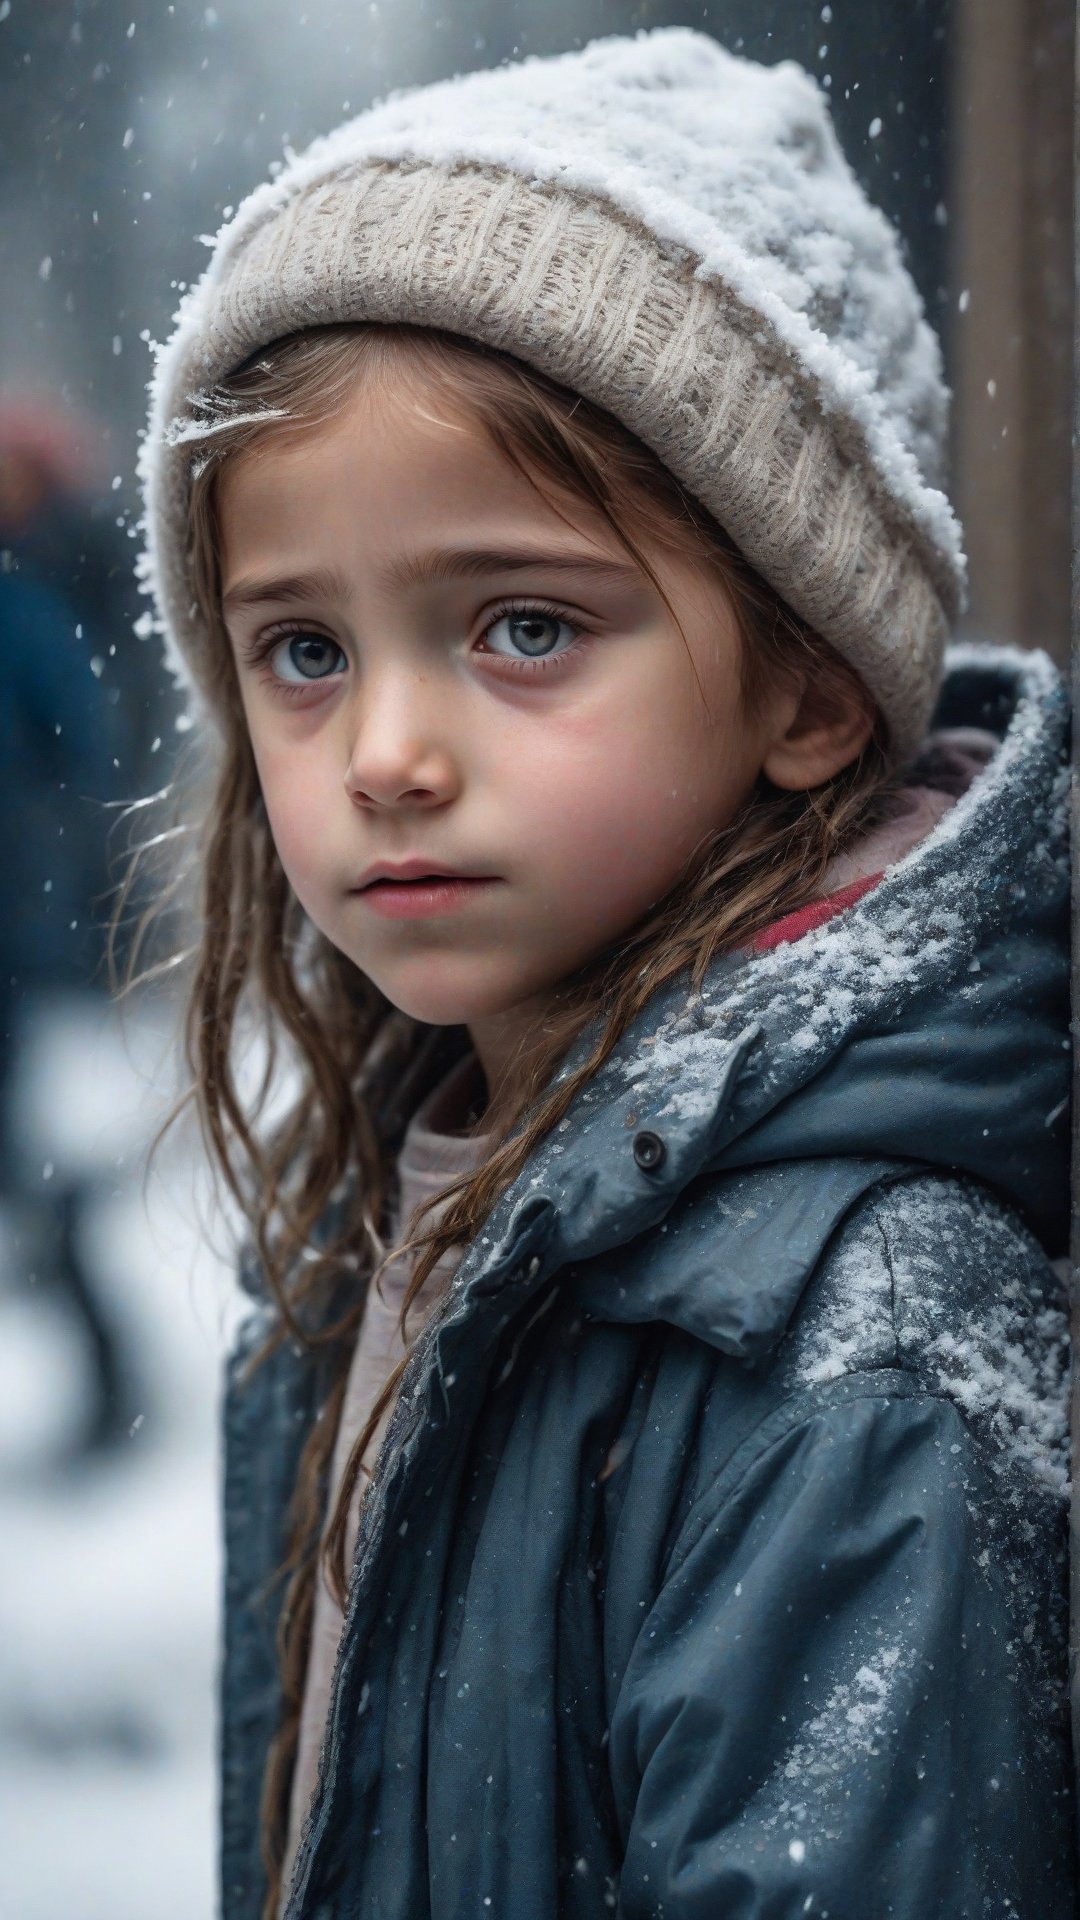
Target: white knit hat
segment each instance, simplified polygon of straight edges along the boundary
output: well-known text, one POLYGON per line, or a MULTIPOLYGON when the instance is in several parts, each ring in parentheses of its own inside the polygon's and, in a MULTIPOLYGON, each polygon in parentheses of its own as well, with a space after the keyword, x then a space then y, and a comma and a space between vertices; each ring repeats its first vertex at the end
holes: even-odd
POLYGON ((391 97, 316 143, 250 196, 218 237, 206 275, 185 299, 154 374, 150 428, 140 457, 147 507, 143 582, 153 591, 171 665, 188 688, 205 694, 208 639, 193 602, 187 531, 193 400, 261 347, 296 330, 346 321, 406 322, 443 329, 508 352, 608 410, 643 441, 728 532, 769 583, 858 670, 884 713, 896 761, 918 748, 935 698, 944 639, 962 601, 964 568, 959 527, 940 488, 947 400, 938 347, 888 221, 864 196, 840 151, 819 86, 791 61, 769 68, 731 55, 699 32, 669 29, 595 42, 580 52, 486 71, 391 97))

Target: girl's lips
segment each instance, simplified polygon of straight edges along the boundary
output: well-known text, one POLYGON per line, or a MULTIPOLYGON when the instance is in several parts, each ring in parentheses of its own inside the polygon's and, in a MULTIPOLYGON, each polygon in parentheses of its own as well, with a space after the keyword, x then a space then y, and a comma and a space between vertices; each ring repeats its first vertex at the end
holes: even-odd
POLYGON ((431 876, 413 881, 393 881, 377 880, 357 892, 356 896, 381 917, 396 919, 428 917, 461 909, 484 890, 500 883, 497 878, 479 878, 431 876))

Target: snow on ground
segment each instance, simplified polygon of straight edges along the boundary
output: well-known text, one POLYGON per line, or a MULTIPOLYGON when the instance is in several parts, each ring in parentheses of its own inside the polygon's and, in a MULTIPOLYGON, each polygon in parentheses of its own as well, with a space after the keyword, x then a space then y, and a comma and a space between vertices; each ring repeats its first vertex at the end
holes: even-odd
POLYGON ((168 1009, 150 1001, 121 1017, 90 996, 38 1004, 28 1028, 14 1092, 23 1188, 44 1203, 79 1180, 88 1194, 77 1237, 95 1293, 131 1351, 136 1414, 112 1450, 81 1464, 68 1458, 86 1398, 87 1356, 62 1297, 47 1285, 47 1253, 34 1233, 34 1206, 0 1202, 0 1646, 0 1802, 6 1810, 0 1864, 0 1912, 12 1920, 209 1920, 214 1911, 215 1729, 214 1679, 218 1626, 217 1417, 220 1361, 238 1309, 224 1224, 205 1239, 209 1190, 190 1126, 164 1146, 144 1191, 146 1148, 173 1091, 168 1009))

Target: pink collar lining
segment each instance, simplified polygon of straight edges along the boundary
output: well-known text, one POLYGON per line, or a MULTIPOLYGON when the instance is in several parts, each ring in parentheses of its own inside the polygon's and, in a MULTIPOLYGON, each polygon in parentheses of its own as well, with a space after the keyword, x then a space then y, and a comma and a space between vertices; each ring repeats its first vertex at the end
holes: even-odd
POLYGON ((764 952, 783 944, 794 941, 825 923, 854 904, 877 885, 883 876, 883 870, 873 874, 861 876, 827 897, 810 902, 760 931, 751 942, 752 952, 764 952))

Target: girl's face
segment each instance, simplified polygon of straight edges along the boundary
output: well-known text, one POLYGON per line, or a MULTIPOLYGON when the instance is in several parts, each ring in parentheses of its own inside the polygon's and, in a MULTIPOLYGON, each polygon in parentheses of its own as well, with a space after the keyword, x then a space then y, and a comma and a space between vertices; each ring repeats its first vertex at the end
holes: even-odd
POLYGON ((388 377, 360 386, 332 422, 293 440, 277 439, 229 464, 219 485, 223 606, 271 830, 287 877, 313 923, 402 1010, 427 1023, 468 1025, 491 1085, 562 979, 608 947, 666 893, 703 837, 733 818, 800 704, 789 687, 752 719, 740 699, 739 640, 730 602, 704 568, 642 543, 680 623, 603 523, 573 502, 557 512, 469 420, 423 393, 416 378, 388 377), (379 862, 444 868, 480 881, 459 890, 364 884, 379 862))

